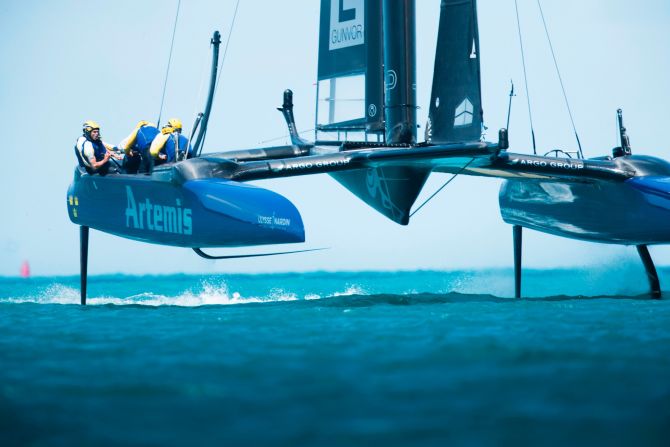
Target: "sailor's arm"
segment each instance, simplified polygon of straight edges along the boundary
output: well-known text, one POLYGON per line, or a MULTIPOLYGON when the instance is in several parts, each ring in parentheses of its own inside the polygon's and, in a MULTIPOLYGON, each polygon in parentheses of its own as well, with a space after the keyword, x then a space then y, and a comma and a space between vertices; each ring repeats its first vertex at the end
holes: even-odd
POLYGON ((108 150, 101 161, 97 161, 95 156, 94 149, 92 145, 89 141, 84 142, 83 151, 84 155, 88 161, 91 167, 96 170, 108 162, 111 154, 108 150))
POLYGON ((99 168, 108 162, 109 158, 110 158, 111 154, 110 152, 106 152, 102 160, 97 162, 95 156, 91 157, 88 158, 90 164, 91 164, 92 168, 97 170, 99 168))
POLYGON ((121 154, 119 154, 120 149, 109 144, 103 141, 103 145, 107 150, 107 154, 109 154, 114 158, 118 160, 122 159, 123 158, 121 154))

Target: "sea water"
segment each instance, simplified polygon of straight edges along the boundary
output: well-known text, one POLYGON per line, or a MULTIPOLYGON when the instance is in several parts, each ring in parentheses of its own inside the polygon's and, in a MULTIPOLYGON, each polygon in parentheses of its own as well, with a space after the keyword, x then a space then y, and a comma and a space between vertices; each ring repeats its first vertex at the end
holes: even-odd
MULTIPOLYGON (((512 270, 381 272, 320 272, 301 274, 125 276, 91 276, 88 307, 79 306, 78 277, 0 278, 0 445, 50 446, 99 445, 355 446, 604 445, 670 446, 670 294, 659 300, 649 299, 643 270, 625 267, 603 269, 524 271, 524 299, 513 299, 512 270)), ((660 269, 661 285, 670 285, 670 269, 660 269)))

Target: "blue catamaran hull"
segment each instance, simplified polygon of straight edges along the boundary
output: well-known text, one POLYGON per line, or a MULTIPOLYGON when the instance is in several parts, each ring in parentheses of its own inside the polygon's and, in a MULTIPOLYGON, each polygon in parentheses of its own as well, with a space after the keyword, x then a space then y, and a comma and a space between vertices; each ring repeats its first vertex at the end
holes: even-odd
POLYGON ((597 181, 585 183, 542 181, 507 180, 501 188, 499 198, 500 209, 503 220, 508 223, 563 237, 595 242, 628 245, 670 244, 670 177, 634 177, 623 182, 597 181))
POLYGON ((154 180, 150 176, 134 175, 115 175, 103 176, 81 174, 78 170, 68 191, 67 198, 69 217, 73 223, 139 241, 183 247, 231 247, 304 242, 305 238, 303 223, 299 212, 289 200, 278 194, 252 185, 215 178, 192 180, 179 184, 154 180))

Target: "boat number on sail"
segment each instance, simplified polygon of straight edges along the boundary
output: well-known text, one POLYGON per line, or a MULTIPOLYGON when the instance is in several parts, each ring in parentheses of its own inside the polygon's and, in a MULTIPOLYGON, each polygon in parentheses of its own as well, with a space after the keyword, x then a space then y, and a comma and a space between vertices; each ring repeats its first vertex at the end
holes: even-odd
POLYGON ((135 198, 131 187, 126 184, 127 202, 127 206, 125 211, 126 227, 135 229, 178 234, 192 235, 192 209, 188 208, 183 208, 179 199, 176 199, 175 206, 154 203, 148 198, 138 203, 135 198))
POLYGON ((364 0, 331 0, 330 30, 329 41, 329 50, 335 50, 358 45, 364 44, 365 29, 364 12, 364 0))

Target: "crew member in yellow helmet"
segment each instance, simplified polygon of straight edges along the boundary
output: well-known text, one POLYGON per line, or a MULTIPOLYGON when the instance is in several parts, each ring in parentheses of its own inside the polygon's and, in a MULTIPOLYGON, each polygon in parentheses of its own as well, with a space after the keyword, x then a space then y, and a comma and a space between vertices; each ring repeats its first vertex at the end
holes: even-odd
POLYGON ((139 172, 149 173, 151 171, 152 159, 148 152, 153 140, 160 132, 155 124, 143 120, 138 122, 132 132, 119 144, 119 148, 125 152, 125 156, 123 164, 124 171, 129 174, 135 174, 139 172))
POLYGON ((100 125, 92 119, 84 122, 82 127, 83 133, 78 139, 75 146, 75 152, 80 166, 86 169, 89 174, 97 173, 101 175, 107 174, 110 170, 109 158, 120 159, 123 157, 114 153, 114 147, 101 140, 100 133, 100 125))
POLYGON ((192 148, 187 137, 182 135, 182 122, 176 118, 171 118, 152 142, 150 149, 150 154, 154 159, 156 164, 179 161, 192 157, 192 148))

